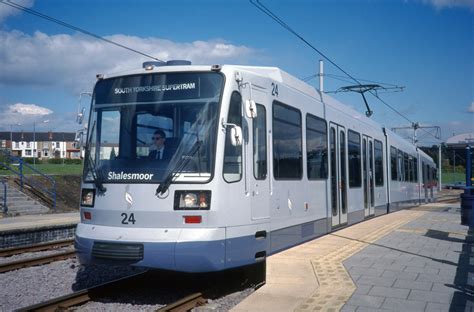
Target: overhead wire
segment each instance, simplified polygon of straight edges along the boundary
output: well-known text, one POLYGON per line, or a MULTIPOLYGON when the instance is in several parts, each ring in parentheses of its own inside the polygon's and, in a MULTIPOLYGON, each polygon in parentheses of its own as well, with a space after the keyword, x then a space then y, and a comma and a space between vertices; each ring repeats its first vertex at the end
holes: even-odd
MULTIPOLYGON (((285 22, 258 0, 249 0, 249 2, 266 15, 272 19, 285 29, 291 33, 320 55, 330 63, 338 69, 348 77, 359 85, 362 85, 358 79, 351 75, 341 67, 337 64, 325 54, 309 42, 302 36, 293 29, 285 22)), ((400 112, 384 100, 375 92, 371 90, 372 91, 367 91, 371 94, 394 112, 401 117, 412 124, 415 123, 400 112)), ((423 129, 419 129, 426 132, 428 132, 423 129)))
POLYGON ((165 62, 158 58, 124 45, 98 35, 86 30, 70 24, 60 20, 37 11, 26 7, 14 2, 10 0, 0 0, 0 3, 41 18, 52 22, 87 35, 103 41, 116 46, 130 51, 141 55, 155 60, 161 62, 165 62))
POLYGON ((275 14, 258 0, 249 0, 255 7, 271 18, 279 24, 284 28, 294 35, 319 54, 334 66, 349 77, 358 84, 360 85, 361 83, 333 61, 321 51, 314 46, 305 39, 294 30, 285 22, 282 20, 275 14))
MULTIPOLYGON (((158 61, 163 62, 165 61, 153 56, 137 50, 103 37, 81 28, 29 8, 23 6, 10 0, 0 0, 0 3, 52 22, 95 38, 116 46, 141 55, 158 61)), ((351 75, 322 52, 300 35, 269 9, 258 0, 249 0, 254 6, 279 24, 302 41, 348 77, 359 85, 361 85, 360 81, 351 75)), ((413 122, 385 101, 380 98, 378 94, 372 91, 369 91, 371 94, 397 114, 411 123, 413 122)), ((313 75, 302 80, 306 81, 319 75, 313 75)))

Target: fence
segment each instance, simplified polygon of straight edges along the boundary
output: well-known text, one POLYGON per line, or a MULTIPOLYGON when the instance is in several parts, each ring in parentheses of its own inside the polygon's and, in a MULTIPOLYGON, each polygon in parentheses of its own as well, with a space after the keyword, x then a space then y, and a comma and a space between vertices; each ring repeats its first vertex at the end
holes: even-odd
POLYGON ((0 168, 8 170, 14 173, 19 179, 20 191, 27 185, 34 194, 38 196, 51 205, 54 210, 56 209, 56 182, 51 176, 44 174, 23 160, 23 158, 11 155, 10 150, 0 149, 0 168), (23 174, 26 169, 30 173, 27 175, 23 174))

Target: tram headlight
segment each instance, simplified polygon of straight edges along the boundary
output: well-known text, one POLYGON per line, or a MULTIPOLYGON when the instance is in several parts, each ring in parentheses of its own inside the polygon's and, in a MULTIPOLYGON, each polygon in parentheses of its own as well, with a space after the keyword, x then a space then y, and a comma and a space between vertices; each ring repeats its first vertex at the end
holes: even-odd
POLYGON ((211 191, 175 191, 174 204, 174 210, 210 210, 211 191))
POLYGON ((84 206, 88 207, 92 207, 94 206, 95 194, 95 190, 93 189, 82 189, 81 196, 81 205, 84 206))
POLYGON ((195 193, 186 193, 184 196, 183 203, 184 201, 184 207, 188 208, 192 208, 197 206, 197 197, 195 193))

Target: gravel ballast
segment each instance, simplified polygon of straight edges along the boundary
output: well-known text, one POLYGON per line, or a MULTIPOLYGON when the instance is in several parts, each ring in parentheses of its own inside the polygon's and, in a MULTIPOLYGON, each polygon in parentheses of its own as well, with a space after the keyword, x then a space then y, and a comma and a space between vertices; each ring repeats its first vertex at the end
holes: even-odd
POLYGON ((18 254, 7 257, 0 257, 0 264, 6 264, 12 262, 29 259, 51 255, 73 250, 73 248, 71 247, 61 247, 63 248, 58 248, 49 250, 32 252, 18 254))
MULTIPOLYGON (((100 265, 85 267, 80 265, 75 257, 67 260, 55 262, 40 266, 21 269, 0 274, 0 311, 10 311, 35 304, 80 290, 102 284, 109 281, 146 271, 142 268, 100 265)), ((144 288, 132 286, 126 293, 118 293, 114 297, 96 298, 82 306, 74 307, 72 311, 153 311, 181 298, 190 292, 185 281, 180 289, 159 290, 146 286, 144 288)), ((254 291, 251 288, 229 294, 214 300, 210 300, 207 305, 194 309, 199 312, 212 311, 227 311, 254 291)), ((151 285, 165 283, 158 273, 146 279, 151 279, 151 285)), ((223 288, 227 283, 222 283, 223 288)))
POLYGON ((78 290, 101 284, 105 282, 143 271, 143 269, 128 267, 94 266, 87 268, 80 266, 76 258, 55 262, 45 265, 21 269, 0 274, 0 311, 11 311, 57 297, 71 293, 78 290))

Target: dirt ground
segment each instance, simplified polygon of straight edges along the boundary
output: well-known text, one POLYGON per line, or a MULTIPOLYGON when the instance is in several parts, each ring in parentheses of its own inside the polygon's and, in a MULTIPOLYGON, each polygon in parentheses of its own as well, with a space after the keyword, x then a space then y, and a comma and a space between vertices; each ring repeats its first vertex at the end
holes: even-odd
POLYGON ((57 192, 57 209, 64 212, 69 211, 79 211, 79 205, 81 186, 81 176, 70 176, 62 175, 60 176, 55 176, 57 192))

